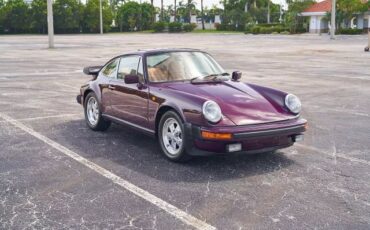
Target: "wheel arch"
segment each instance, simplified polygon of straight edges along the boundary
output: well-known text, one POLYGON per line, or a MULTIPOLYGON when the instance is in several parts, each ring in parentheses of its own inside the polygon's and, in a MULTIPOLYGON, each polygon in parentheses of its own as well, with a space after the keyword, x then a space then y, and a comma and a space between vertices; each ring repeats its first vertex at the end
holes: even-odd
POLYGON ((180 112, 178 108, 175 107, 177 106, 169 105, 162 105, 158 110, 156 114, 155 121, 155 136, 158 137, 158 130, 160 121, 163 115, 167 112, 172 110, 173 111, 179 116, 182 121, 182 122, 186 122, 185 121, 183 113, 180 112))

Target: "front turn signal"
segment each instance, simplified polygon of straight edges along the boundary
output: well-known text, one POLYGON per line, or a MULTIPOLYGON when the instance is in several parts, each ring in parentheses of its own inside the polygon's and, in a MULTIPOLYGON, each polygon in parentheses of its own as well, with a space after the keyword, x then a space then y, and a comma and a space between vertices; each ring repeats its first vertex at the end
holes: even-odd
POLYGON ((216 133, 205 131, 201 131, 201 134, 202 138, 206 139, 221 140, 228 140, 232 139, 232 134, 228 133, 216 133))

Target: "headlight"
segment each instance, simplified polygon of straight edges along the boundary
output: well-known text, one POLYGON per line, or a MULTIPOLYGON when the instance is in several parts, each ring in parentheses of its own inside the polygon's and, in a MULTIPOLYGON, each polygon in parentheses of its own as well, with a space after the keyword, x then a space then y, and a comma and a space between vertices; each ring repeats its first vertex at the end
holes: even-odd
POLYGON ((297 114, 300 113, 301 109, 301 103, 298 97, 292 94, 287 94, 285 98, 285 104, 288 109, 293 113, 297 114))
POLYGON ((221 120, 222 116, 221 110, 219 106, 216 102, 212 101, 208 100, 210 101, 206 101, 203 105, 202 111, 204 116, 207 120, 211 122, 216 123, 221 120))

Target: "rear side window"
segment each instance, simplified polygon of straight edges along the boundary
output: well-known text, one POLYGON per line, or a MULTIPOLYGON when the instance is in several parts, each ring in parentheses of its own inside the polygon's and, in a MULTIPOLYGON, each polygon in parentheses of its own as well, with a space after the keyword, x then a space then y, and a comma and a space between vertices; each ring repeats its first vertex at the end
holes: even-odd
POLYGON ((113 60, 109 63, 102 69, 101 74, 105 76, 110 78, 114 78, 116 77, 118 62, 119 59, 114 59, 116 60, 113 60))
POLYGON ((117 77, 119 79, 125 79, 123 78, 127 75, 137 75, 138 73, 138 68, 140 60, 140 56, 128 56, 126 57, 122 57, 120 61, 117 77))

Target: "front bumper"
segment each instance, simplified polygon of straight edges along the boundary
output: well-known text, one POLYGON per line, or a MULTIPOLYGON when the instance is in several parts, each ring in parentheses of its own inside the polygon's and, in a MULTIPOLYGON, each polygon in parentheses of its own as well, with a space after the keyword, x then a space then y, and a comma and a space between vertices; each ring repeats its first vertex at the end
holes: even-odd
POLYGON ((82 96, 81 95, 77 95, 76 98, 77 103, 82 104, 82 96))
POLYGON ((199 156, 203 156, 228 153, 228 145, 241 143, 241 150, 233 153, 241 153, 252 154, 272 151, 288 147, 294 144, 296 137, 306 131, 306 125, 307 121, 303 119, 297 119, 293 121, 288 121, 266 124, 244 126, 224 127, 200 127, 189 123, 185 124, 186 136, 186 150, 189 155, 199 156), (212 140, 204 139, 201 135, 201 131, 232 133, 232 138, 229 140, 212 140))

